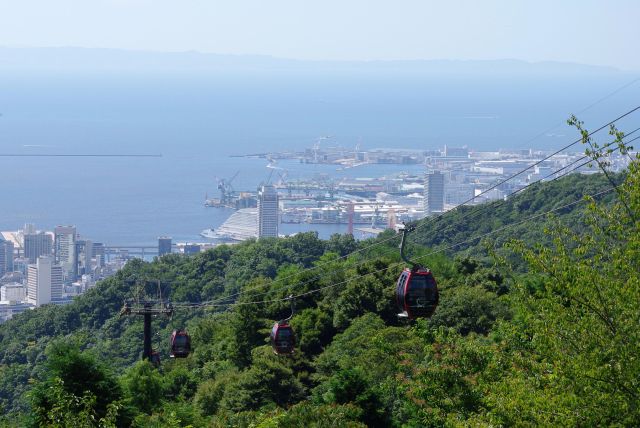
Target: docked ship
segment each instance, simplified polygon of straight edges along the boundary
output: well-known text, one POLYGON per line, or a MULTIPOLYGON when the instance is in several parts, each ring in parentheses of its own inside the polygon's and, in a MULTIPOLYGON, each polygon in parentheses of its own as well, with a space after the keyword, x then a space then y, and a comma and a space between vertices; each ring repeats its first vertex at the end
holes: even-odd
POLYGON ((245 209, 240 209, 234 213, 219 227, 216 233, 217 237, 225 241, 242 241, 253 238, 258 236, 257 229, 258 211, 254 208, 243 208, 245 209))
POLYGON ((256 208, 244 208, 236 211, 221 225, 215 231, 213 228, 205 229, 200 232, 200 236, 220 242, 226 242, 231 243, 238 242, 257 237, 257 223, 258 213, 256 208))

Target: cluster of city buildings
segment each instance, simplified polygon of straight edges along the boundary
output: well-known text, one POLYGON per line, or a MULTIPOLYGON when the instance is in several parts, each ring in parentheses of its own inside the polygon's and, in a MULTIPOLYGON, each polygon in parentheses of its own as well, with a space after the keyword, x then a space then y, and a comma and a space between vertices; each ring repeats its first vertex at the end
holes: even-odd
POLYGON ((33 224, 26 224, 20 231, 0 232, 0 322, 7 320, 17 313, 46 304, 64 304, 70 302, 73 297, 83 293, 99 280, 111 275, 123 266, 126 261, 123 257, 116 257, 112 260, 105 260, 105 246, 101 243, 81 238, 74 226, 58 226, 52 231, 37 230, 33 224))
POLYGON ((17 231, 0 232, 0 323, 6 321, 16 314, 46 304, 62 305, 71 302, 73 298, 84 293, 99 281, 116 273, 133 257, 145 258, 156 255, 161 256, 175 252, 188 255, 197 253, 214 245, 210 243, 173 243, 171 237, 159 237, 157 246, 110 246, 81 237, 74 226, 57 226, 51 231, 37 230, 33 224, 26 224, 23 228, 17 231))

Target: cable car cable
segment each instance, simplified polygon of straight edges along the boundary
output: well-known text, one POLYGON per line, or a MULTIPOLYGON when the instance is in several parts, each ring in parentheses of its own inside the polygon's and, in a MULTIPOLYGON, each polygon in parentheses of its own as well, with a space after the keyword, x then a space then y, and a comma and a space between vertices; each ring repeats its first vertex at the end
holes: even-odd
MULTIPOLYGON (((586 155, 575 160, 569 164, 551 173, 539 180, 528 184, 524 187, 504 196, 508 198, 529 188, 544 182, 550 177, 555 176, 555 177, 547 183, 552 182, 567 175, 592 162, 591 159, 560 175, 556 175, 561 171, 566 169, 585 159, 590 157, 586 155)), ((458 222, 480 213, 486 208, 494 208, 506 202, 509 199, 502 199, 480 207, 475 211, 471 211, 461 218, 458 222)), ((615 143, 615 141, 607 144, 598 150, 604 150, 615 143)), ((629 143, 634 141, 640 139, 640 136, 626 142, 629 143)), ((446 230, 456 225, 456 223, 447 226, 446 230)), ((611 150, 611 154, 620 148, 619 147, 611 150)), ((640 130, 638 127, 635 131, 640 130)))
MULTIPOLYGON (((535 185, 538 185, 548 178, 555 175, 589 156, 583 156, 569 164, 549 174, 540 180, 531 183, 505 196, 506 198, 523 191, 535 185)), ((273 288, 255 295, 258 296, 272 293, 286 288, 293 289, 313 282, 325 276, 321 274, 305 281, 293 284, 285 284, 281 287, 273 289, 273 288)), ((485 208, 491 208, 495 209, 497 205, 503 204, 507 201, 503 199, 486 206, 482 206, 477 210, 471 211, 462 217, 459 221, 478 214, 482 212, 485 208)), ((591 161, 588 161, 561 175, 555 177, 551 181, 561 178, 585 165, 591 161)), ((365 259, 359 263, 338 269, 338 272, 351 268, 360 266, 370 261, 365 259)), ((234 296, 232 295, 226 297, 202 303, 219 303, 234 296)), ((254 287, 253 289, 236 293, 237 296, 264 287, 264 285, 260 287, 254 287)), ((279 280, 274 281, 268 284, 272 286, 278 282, 295 276, 290 274, 289 276, 279 280)), ((605 150, 616 142, 610 142, 598 150, 605 150)), ((631 135, 640 129, 638 128, 624 136, 631 135)), ((312 269, 308 269, 297 273, 299 275, 312 269)), ((640 139, 640 137, 636 137, 627 143, 640 139)), ((340 259, 336 259, 326 264, 334 263, 340 259)), ((386 242, 390 239, 386 239, 381 242, 386 242)), ((455 225, 449 225, 449 229, 455 225)), ((417 230, 421 225, 415 227, 417 230)), ((368 247, 377 245, 375 244, 368 247)))
MULTIPOLYGON (((567 145, 510 176, 489 187, 489 188, 457 205, 446 213, 456 210, 459 207, 467 204, 503 184, 519 176, 525 172, 556 155, 581 142, 582 141, 582 137, 567 145)), ((609 122, 601 126, 593 131, 589 132, 589 136, 593 135, 640 109, 639 105, 609 122)), ((339 258, 338 260, 349 257, 351 255, 384 243, 397 238, 397 236, 393 236, 378 242, 371 245, 355 251, 339 258)), ((426 226, 429 222, 425 222, 415 227, 417 229, 426 226)), ((433 223, 445 213, 445 212, 433 217, 433 223)), ((307 270, 315 270, 323 265, 319 265, 312 268, 308 268, 307 270)), ((620 89, 620 90, 625 88, 636 81, 640 79, 636 79, 628 85, 620 89)), ((234 297, 241 294, 236 292, 236 295, 227 297, 234 297)), ((629 135, 637 131, 637 129, 628 134, 629 135)), ((286 277, 281 280, 289 279, 286 277)))
MULTIPOLYGON (((433 250, 426 254, 416 257, 416 260, 425 258, 432 255, 478 240, 507 229, 524 224, 550 214, 578 204, 582 202, 586 202, 585 197, 593 198, 593 199, 611 192, 616 189, 612 187, 591 195, 584 195, 578 199, 570 203, 528 217, 520 221, 506 225, 475 237, 433 250)), ((211 304, 207 303, 203 304, 197 303, 177 304, 173 307, 184 309, 196 307, 226 307, 228 308, 238 306, 264 304, 281 302, 290 300, 292 296, 287 296, 288 297, 256 301, 227 303, 225 304, 211 304)), ((387 271, 393 268, 402 266, 404 262, 399 262, 391 264, 387 267, 349 278, 345 280, 315 289, 304 292, 293 296, 296 299, 322 291, 331 288, 346 284, 351 281, 387 271)))
MULTIPOLYGON (((445 213, 453 211, 459 207, 467 204, 503 184, 519 176, 530 169, 536 166, 582 141, 582 136, 581 138, 565 146, 542 159, 541 159, 521 170, 489 187, 489 188, 459 204, 455 207, 445 213)), ((628 111, 617 118, 600 127, 593 131, 589 132, 589 137, 627 116, 640 109, 640 105, 633 109, 628 111)), ((433 217, 435 220, 442 216, 445 212, 433 217)), ((416 228, 423 227, 426 223, 416 226, 416 228)))
MULTIPOLYGON (((444 248, 437 249, 416 258, 421 259, 429 256, 485 237, 509 228, 523 224, 530 221, 577 204, 585 201, 584 197, 588 197, 595 198, 615 190, 610 188, 592 195, 584 195, 580 199, 573 202, 527 218, 519 222, 506 225, 482 235, 471 238, 467 240, 456 243, 444 248)), ((384 268, 364 274, 349 278, 343 281, 325 286, 299 294, 294 296, 294 298, 299 298, 331 288, 346 284, 351 281, 375 274, 384 272, 393 268, 402 266, 404 262, 398 262, 384 268)), ((272 303, 286 301, 288 297, 284 298, 274 299, 269 300, 244 302, 237 302, 229 305, 235 306, 259 304, 272 303)))
MULTIPOLYGON (((469 203, 481 196, 503 184, 521 175, 521 174, 580 142, 583 141, 582 137, 556 151, 542 159, 532 164, 495 184, 476 195, 457 205, 449 211, 443 212, 422 223, 416 226, 416 230, 425 226, 432 222, 434 223, 446 213, 452 212, 460 207, 469 203)), ((397 236, 393 236, 381 241, 378 241, 370 245, 356 250, 329 262, 323 263, 294 274, 292 274, 280 279, 277 279, 273 282, 283 281, 306 271, 311 271, 327 265, 333 263, 338 260, 344 259, 352 255, 382 244, 397 238, 397 236)), ((591 136, 640 109, 639 105, 587 134, 591 136)), ((217 303, 264 287, 268 284, 264 284, 247 290, 241 290, 235 293, 203 303, 217 303)), ((630 134, 638 130, 633 130, 630 134)), ((267 294, 269 291, 261 294, 267 294)))
MULTIPOLYGON (((522 191, 530 187, 538 184, 542 181, 573 165, 579 161, 587 158, 589 156, 584 156, 570 164, 551 173, 539 181, 533 182, 523 188, 513 192, 506 196, 509 196, 522 191)), ((290 288, 292 289, 312 282, 318 279, 322 278, 322 276, 318 276, 306 281, 295 284, 287 284, 282 287, 265 291, 256 295, 257 296, 263 295, 279 291, 285 288, 290 288)), ((221 307, 234 304, 232 302, 216 304, 214 304, 219 302, 211 301, 210 302, 190 303, 181 306, 193 307, 206 306, 219 306, 221 307)), ((587 164, 592 161, 588 160, 572 169, 550 180, 554 181, 561 178, 587 164)), ((360 263, 344 267, 338 270, 343 271, 347 269, 360 266, 370 261, 371 260, 365 260, 360 263)), ((602 147, 600 150, 604 150, 609 146, 613 144, 613 142, 602 147)), ((475 215, 482 211, 478 210, 477 211, 471 212, 468 214, 475 215)), ((276 299, 274 300, 269 300, 269 302, 276 302, 281 300, 276 299)), ((640 139, 639 136, 628 142, 640 139)), ((504 203, 506 200, 501 200, 496 203, 504 203)), ((274 285, 273 281, 270 285, 274 285)), ((453 224, 448 227, 454 226, 453 224)))
MULTIPOLYGON (((554 181, 563 177, 592 162, 592 160, 588 160, 572 169, 568 170, 552 179, 551 181, 554 181)), ((517 191, 512 193, 517 193, 531 186, 538 184, 542 181, 556 174, 561 170, 558 170, 548 175, 539 181, 530 184, 526 187, 517 191)), ((562 168, 563 170, 569 166, 573 165, 578 161, 574 161, 569 165, 562 168)), ((450 224, 445 230, 452 228, 456 224, 450 224)), ((613 187, 608 190, 609 191, 615 190, 616 186, 612 184, 613 187)), ((583 160, 589 156, 584 156, 578 160, 583 160)), ((611 151, 613 152, 619 149, 617 148, 611 151)), ((446 247, 445 250, 452 248, 450 247, 446 247)), ((636 137, 635 139, 640 139, 640 137, 636 137)), ((455 246, 461 245, 460 243, 455 246)), ((599 192, 596 196, 600 194, 599 192)))
MULTIPOLYGON (((460 246, 491 235, 506 229, 520 225, 544 216, 569 207, 585 201, 584 197, 589 197, 594 198, 608 193, 614 190, 614 188, 610 188, 592 195, 584 195, 580 199, 573 202, 533 216, 529 217, 518 222, 503 226, 499 228, 479 236, 474 237, 464 241, 453 244, 444 248, 437 249, 416 258, 416 260, 424 258, 440 252, 460 246)), ((350 281, 374 274, 383 272, 395 267, 401 266, 404 263, 396 263, 391 266, 351 278, 340 283, 333 284, 303 293, 295 296, 296 299, 311 294, 330 288, 345 284, 350 281)), ((256 304, 262 302, 250 302, 256 304)))
MULTIPOLYGON (((597 164, 599 168, 604 174, 607 179, 611 185, 615 187, 621 202, 624 206, 629 216, 635 223, 637 219, 634 213, 629 206, 620 193, 605 166, 600 160, 600 156, 593 155, 593 159, 597 164)), ((589 135, 583 136, 583 142, 588 143, 591 150, 594 154, 595 149, 593 144, 589 135)))
MULTIPOLYGON (((540 181, 544 181, 547 178, 563 170, 564 169, 568 168, 576 163, 581 161, 589 157, 588 154, 577 159, 572 162, 541 179, 540 181)), ((616 143, 614 141, 605 145, 596 151, 602 151, 607 148, 616 143)), ((632 139, 624 143, 626 144, 630 143, 636 140, 640 139, 640 136, 632 139)), ((639 130, 640 128, 635 128, 637 129, 626 135, 625 134, 625 138, 630 135, 639 130)), ((514 194, 527 188, 528 186, 513 193, 514 194)), ((619 149, 619 146, 611 151, 611 153, 619 149)), ((575 172, 575 169, 571 170, 575 172)))
MULTIPOLYGON (((560 175, 557 175, 559 172, 576 164, 576 163, 589 157, 587 154, 575 160, 569 164, 551 173, 539 180, 532 182, 525 186, 505 196, 504 199, 498 201, 494 201, 481 207, 477 210, 470 211, 457 221, 459 222, 469 217, 474 216, 482 212, 486 208, 494 208, 506 202, 508 198, 533 186, 541 183, 552 176, 555 176, 550 182, 554 181, 561 178, 585 165, 589 164, 593 160, 590 160, 560 175)), ((617 142, 615 140, 594 151, 595 152, 601 152, 617 142)), ((640 130, 640 128, 637 128, 622 137, 625 138, 640 130)), ((624 143, 628 144, 640 138, 639 136, 633 139, 624 143)), ((447 226, 445 230, 450 229, 456 225, 455 223, 447 226)), ((609 152, 608 154, 613 153, 621 147, 617 147, 609 152)), ((415 227, 417 229, 425 225, 424 223, 415 227)), ((611 184, 615 186, 613 182, 609 180, 611 184)), ((445 213, 441 213, 438 217, 440 217, 445 213)))
MULTIPOLYGON (((608 99, 627 88, 640 81, 640 78, 636 78, 632 80, 621 86, 585 107, 575 113, 577 115, 585 112, 589 110, 595 106, 608 99)), ((547 133, 556 129, 564 123, 559 123, 545 130, 526 141, 522 144, 528 144, 547 134, 547 133)))

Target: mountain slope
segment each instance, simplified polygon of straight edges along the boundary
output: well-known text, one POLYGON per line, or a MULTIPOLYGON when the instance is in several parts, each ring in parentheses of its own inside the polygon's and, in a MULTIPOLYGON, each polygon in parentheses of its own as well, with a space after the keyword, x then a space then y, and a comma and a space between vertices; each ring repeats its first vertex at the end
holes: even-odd
MULTIPOLYGON (((396 317, 393 286, 401 267, 397 249, 391 241, 371 248, 374 240, 359 243, 360 252, 340 260, 359 246, 351 238, 334 236, 330 241, 319 240, 312 232, 289 238, 254 241, 231 247, 223 246, 192 257, 171 255, 147 264, 137 260, 66 307, 44 306, 0 325, 0 404, 8 425, 33 411, 45 419, 53 416, 45 400, 29 399, 29 389, 54 391, 70 409, 85 410, 88 402, 69 396, 60 373, 80 362, 108 385, 120 385, 120 390, 112 388, 121 420, 134 421, 134 426, 183 425, 240 426, 294 426, 315 421, 355 426, 440 426, 461 421, 504 424, 549 393, 546 388, 567 388, 553 379, 538 380, 552 369, 544 364, 545 343, 531 343, 528 317, 542 317, 548 306, 541 306, 541 314, 531 312, 531 303, 518 303, 532 297, 536 305, 557 304, 551 285, 560 283, 535 267, 536 254, 519 251, 529 261, 516 276, 467 256, 478 256, 482 245, 473 243, 458 254, 455 249, 427 258, 441 286, 441 303, 433 319, 408 325, 396 317), (154 343, 164 362, 159 372, 138 361, 142 347, 142 323, 138 317, 119 316, 123 301, 157 296, 158 285, 177 308, 173 319, 158 318, 153 321, 154 343), (298 339, 297 352, 290 358, 275 357, 266 342, 272 322, 290 315, 289 294, 297 295, 292 323, 298 339), (172 329, 186 327, 192 336, 195 351, 184 362, 167 359, 167 339, 172 329), (242 303, 231 310, 224 306, 184 306, 179 304, 209 302, 239 291, 243 293, 230 299, 242 303), (59 353, 69 345, 80 352, 59 353)), ((537 213, 544 212, 608 187, 602 176, 575 176, 536 186, 493 208, 474 207, 445 215, 433 226, 427 218, 413 237, 433 249, 469 239, 537 213), (461 216, 478 211, 473 220, 461 216)), ((590 237, 594 225, 586 220, 595 213, 581 204, 556 213, 558 220, 579 236, 590 237)), ((553 241, 541 231, 549 223, 539 220, 496 235, 499 244, 517 236, 528 246, 553 241)), ((546 419, 543 413, 526 414, 532 423, 585 422, 595 419, 575 419, 572 400, 555 402, 561 419, 546 419)), ((614 216, 605 222, 625 221, 613 196, 607 196, 601 205, 614 216)), ((606 251, 631 251, 620 233, 606 251)), ((622 271, 634 279, 633 268, 619 263, 607 268, 619 278, 622 271)), ((97 386, 75 378, 75 389, 98 392, 97 386)), ((412 243, 412 252, 425 254, 431 250, 412 243)), ((606 395, 622 402, 626 399, 607 389, 606 395)), ((559 254, 555 261, 572 265, 559 254)), ((615 293, 608 304, 619 305, 615 293)), ((571 310, 571 306, 559 306, 554 311, 571 310)), ((601 400, 588 403, 596 410, 601 400)), ((614 423, 615 414, 610 413, 606 420, 614 423)), ((635 210, 640 202, 631 198, 635 210)), ((620 328, 629 322, 620 319, 620 328)))

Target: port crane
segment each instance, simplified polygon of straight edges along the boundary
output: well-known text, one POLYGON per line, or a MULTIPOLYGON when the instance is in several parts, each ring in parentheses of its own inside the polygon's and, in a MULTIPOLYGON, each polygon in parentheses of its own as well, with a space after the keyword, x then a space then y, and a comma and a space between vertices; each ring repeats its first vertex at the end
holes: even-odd
POLYGON ((220 190, 220 204, 224 206, 228 206, 232 204, 232 199, 234 190, 232 186, 232 182, 238 175, 240 171, 239 170, 229 179, 221 178, 218 182, 217 188, 220 190))
POLYGON ((372 217, 371 229, 376 229, 380 213, 379 206, 378 202, 376 202, 373 216, 372 217))

